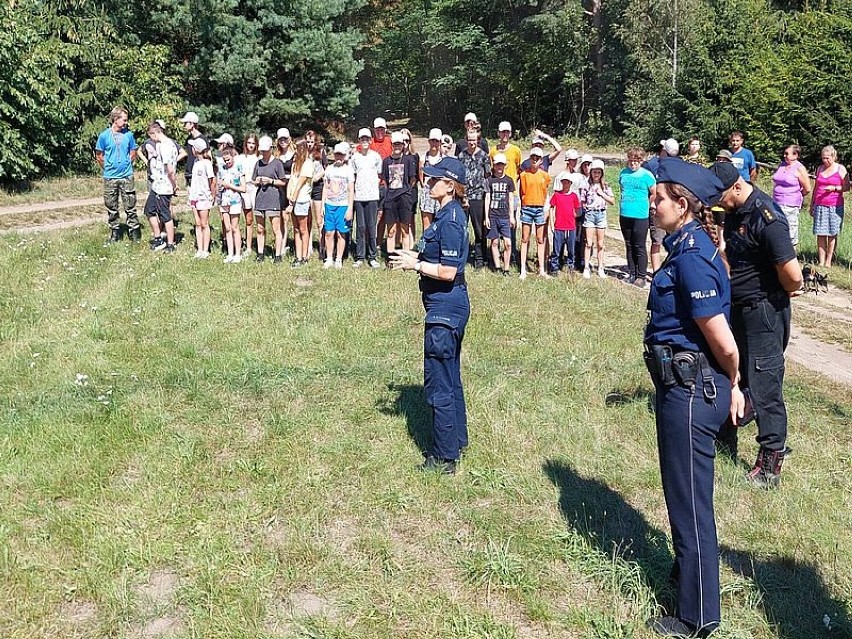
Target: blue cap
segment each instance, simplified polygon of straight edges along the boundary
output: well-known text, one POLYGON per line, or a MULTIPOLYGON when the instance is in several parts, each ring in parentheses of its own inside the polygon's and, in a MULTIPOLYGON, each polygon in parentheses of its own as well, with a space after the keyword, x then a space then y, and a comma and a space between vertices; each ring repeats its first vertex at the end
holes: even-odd
POLYGON ((660 158, 656 173, 657 183, 672 183, 681 185, 690 191, 703 203, 708 206, 716 202, 725 188, 720 179, 711 171, 697 164, 688 163, 679 158, 674 157, 660 158))
POLYGON ((424 166, 423 171, 424 175, 430 177, 450 179, 463 184, 466 183, 466 171, 462 163, 457 159, 453 157, 445 157, 436 164, 424 166))

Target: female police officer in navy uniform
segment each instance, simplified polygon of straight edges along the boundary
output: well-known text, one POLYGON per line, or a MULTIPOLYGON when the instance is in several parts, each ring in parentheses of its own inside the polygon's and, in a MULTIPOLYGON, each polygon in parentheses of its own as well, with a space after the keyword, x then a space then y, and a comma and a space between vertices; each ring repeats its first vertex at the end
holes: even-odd
POLYGON ((470 307, 464 272, 468 254, 467 218, 462 207, 466 177, 464 166, 456 158, 446 157, 433 166, 425 166, 422 173, 429 178, 426 183, 431 197, 436 200, 439 208, 431 225, 423 232, 417 251, 399 251, 390 258, 395 269, 413 270, 420 274, 420 288, 426 313, 424 336, 424 391, 433 416, 433 446, 421 468, 454 474, 462 449, 468 444, 466 411, 460 371, 461 346, 470 312, 470 307))
POLYGON ((647 364, 656 388, 656 427, 662 482, 671 528, 675 559, 671 576, 678 586, 677 607, 674 614, 649 620, 649 627, 663 636, 700 637, 709 635, 720 624, 719 553, 713 506, 713 479, 716 434, 730 414, 742 415, 743 396, 738 387, 738 352, 729 326, 730 306, 730 281, 722 259, 698 219, 704 209, 720 192, 722 185, 712 173, 702 167, 672 157, 660 160, 654 215, 657 226, 669 233, 664 242, 669 257, 653 277, 648 303, 649 316, 644 338, 647 364))

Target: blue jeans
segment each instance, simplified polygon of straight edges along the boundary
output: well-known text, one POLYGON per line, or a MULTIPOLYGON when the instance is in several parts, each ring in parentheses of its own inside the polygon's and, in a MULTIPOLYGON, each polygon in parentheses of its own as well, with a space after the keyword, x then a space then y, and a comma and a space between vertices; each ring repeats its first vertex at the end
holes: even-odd
POLYGON ((562 265, 562 259, 563 247, 567 252, 567 257, 564 263, 570 269, 574 269, 575 255, 575 248, 576 230, 554 230, 552 253, 550 257, 550 271, 555 272, 559 271, 562 265))

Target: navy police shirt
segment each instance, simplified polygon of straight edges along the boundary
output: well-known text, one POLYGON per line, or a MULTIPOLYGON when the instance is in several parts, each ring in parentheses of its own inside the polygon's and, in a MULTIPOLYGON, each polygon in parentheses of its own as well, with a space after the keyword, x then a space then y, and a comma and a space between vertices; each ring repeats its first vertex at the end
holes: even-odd
POLYGON ((730 268, 732 303, 737 304, 750 304, 767 298, 788 297, 778 278, 776 266, 797 257, 790 238, 787 220, 767 194, 755 187, 753 192, 741 207, 727 214, 724 226, 724 236, 726 244, 726 254, 730 268))
MULTIPOLYGON (((436 212, 433 222, 422 234, 418 247, 419 252, 418 259, 424 262, 436 263, 457 268, 457 276, 463 274, 468 257, 468 242, 467 217, 458 200, 454 200, 436 212)), ((444 290, 450 290, 454 282, 444 282, 421 275, 421 288, 424 292, 444 290)))
POLYGON ((664 244, 669 254, 661 268, 654 274, 647 306, 649 314, 645 335, 645 343, 668 345, 677 350, 701 351, 710 356, 706 340, 694 320, 700 318, 707 318, 720 314, 730 320, 730 285, 726 269, 715 245, 697 220, 693 220, 664 239, 664 244))

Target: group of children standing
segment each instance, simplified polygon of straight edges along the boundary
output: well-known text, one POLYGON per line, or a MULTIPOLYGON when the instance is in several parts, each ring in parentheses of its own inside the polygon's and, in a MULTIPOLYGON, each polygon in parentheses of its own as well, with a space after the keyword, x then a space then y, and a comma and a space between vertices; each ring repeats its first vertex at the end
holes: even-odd
MULTIPOLYGON (((329 158, 320 136, 311 131, 294 141, 286 128, 279 129, 275 137, 246 134, 240 153, 230 133, 215 138, 216 152, 198 128, 198 116, 190 112, 182 119, 188 136, 182 150, 157 125, 142 151, 147 158, 162 157, 174 164, 185 156, 188 199, 195 223, 196 259, 210 256, 211 236, 210 211, 219 206, 224 262, 237 263, 254 247, 256 262, 265 261, 267 221, 274 237, 271 257, 276 264, 283 261, 289 224, 293 226, 294 252, 293 268, 306 264, 313 251, 313 227, 319 231, 318 251, 326 268, 341 268, 350 246, 352 226, 356 232, 353 265, 379 268, 379 245, 390 254, 398 247, 412 248, 415 235, 415 217, 419 208, 422 228, 428 228, 436 207, 424 185, 423 167, 455 154, 466 167, 469 213, 474 230, 475 266, 486 266, 489 246, 493 269, 508 276, 513 257, 518 258, 521 279, 526 278, 529 243, 534 229, 539 274, 546 279, 565 267, 582 269, 584 277, 591 277, 590 252, 597 250, 597 273, 603 278, 604 238, 607 205, 614 203, 613 192, 604 179, 603 162, 569 149, 566 155, 567 170, 556 177, 553 193, 549 193, 552 181, 547 169, 561 150, 556 141, 537 130, 528 160, 522 162, 520 149, 509 141, 512 130, 508 122, 499 124, 500 141, 491 149, 483 138, 474 113, 465 117, 466 138, 455 142, 437 128, 429 132, 429 148, 422 158, 411 147, 411 133, 406 128, 389 134, 385 119, 375 118, 373 129, 361 128, 357 144, 336 143, 329 158), (515 253, 515 229, 521 228, 520 254, 515 253), (164 153, 162 147, 171 143, 179 153, 164 153), (549 141, 556 150, 545 153, 544 144, 549 141), (244 217, 245 237, 239 218, 244 217)), ((160 206, 145 210, 153 227, 152 251, 174 244, 159 238, 168 217, 160 206)))

